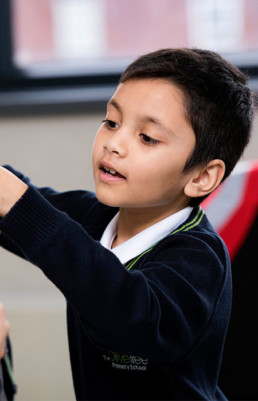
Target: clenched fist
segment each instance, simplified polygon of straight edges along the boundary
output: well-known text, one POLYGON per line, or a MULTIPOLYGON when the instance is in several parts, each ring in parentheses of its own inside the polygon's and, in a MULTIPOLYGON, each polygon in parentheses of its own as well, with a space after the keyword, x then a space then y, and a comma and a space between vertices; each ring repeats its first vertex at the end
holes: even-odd
POLYGON ((27 190, 28 186, 13 174, 6 169, 0 166, 0 217, 4 217, 21 197, 25 192, 27 190))

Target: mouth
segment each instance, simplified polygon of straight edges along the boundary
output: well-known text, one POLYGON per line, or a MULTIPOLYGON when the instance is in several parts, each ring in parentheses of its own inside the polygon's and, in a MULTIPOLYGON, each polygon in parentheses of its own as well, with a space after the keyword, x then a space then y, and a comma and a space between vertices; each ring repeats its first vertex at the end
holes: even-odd
POLYGON ((100 163, 100 165, 99 167, 101 172, 108 176, 115 178, 122 179, 126 179, 126 177, 121 174, 112 167, 107 165, 106 163, 100 163))

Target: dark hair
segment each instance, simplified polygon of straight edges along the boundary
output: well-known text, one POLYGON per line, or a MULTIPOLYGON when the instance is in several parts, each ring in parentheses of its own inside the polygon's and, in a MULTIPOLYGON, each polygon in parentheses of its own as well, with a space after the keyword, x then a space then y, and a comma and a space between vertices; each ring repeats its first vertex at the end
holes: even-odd
MULTIPOLYGON (((249 141, 254 111, 253 102, 253 94, 246 84, 247 76, 232 64, 213 51, 197 49, 182 48, 180 49, 163 49, 141 56, 129 65, 121 76, 119 83, 134 79, 146 79, 159 78, 167 80, 181 89, 184 95, 186 116, 192 127, 196 137, 196 144, 192 154, 184 167, 184 172, 198 165, 204 165, 214 159, 222 159, 225 164, 225 174, 223 180, 230 174, 249 141)), ((204 198, 192 199, 192 204, 200 203, 204 198)))

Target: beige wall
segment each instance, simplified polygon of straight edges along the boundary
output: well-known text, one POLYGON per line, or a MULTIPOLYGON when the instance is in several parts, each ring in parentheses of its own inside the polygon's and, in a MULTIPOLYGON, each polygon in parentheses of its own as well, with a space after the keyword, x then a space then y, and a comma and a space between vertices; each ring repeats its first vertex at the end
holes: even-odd
MULTIPOLYGON (((11 325, 11 336, 14 354, 15 374, 19 389, 16 401, 70 401, 74 399, 69 361, 66 331, 65 312, 65 303, 63 297, 53 285, 48 281, 38 269, 23 260, 0 249, 0 270, 1 274, 0 289, 0 300, 4 302, 11 325)), ((9 163, 30 176, 33 182, 40 186, 48 185, 60 190, 80 188, 94 189, 91 170, 91 150, 94 137, 101 120, 104 116, 100 114, 92 115, 79 115, 32 117, 13 117, 0 119, 0 164, 9 163)), ((258 158, 258 116, 255 122, 253 138, 244 155, 245 159, 258 158)))

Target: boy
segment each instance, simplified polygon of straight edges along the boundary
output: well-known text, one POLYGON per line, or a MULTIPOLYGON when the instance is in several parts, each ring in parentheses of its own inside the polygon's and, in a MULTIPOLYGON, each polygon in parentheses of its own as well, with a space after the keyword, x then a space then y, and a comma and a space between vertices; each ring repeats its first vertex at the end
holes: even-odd
POLYGON ((229 258, 225 245, 210 225, 199 204, 208 195, 228 176, 241 155, 249 139, 253 112, 251 92, 246 85, 246 76, 214 52, 195 49, 164 49, 141 57, 131 64, 122 75, 116 91, 108 103, 106 117, 97 134, 93 150, 93 165, 96 195, 83 191, 74 191, 60 194, 49 188, 37 189, 22 175, 2 168, 0 172, 0 187, 1 245, 27 259, 39 267, 63 293, 67 300, 69 346, 75 391, 77 400, 109 399, 148 400, 226 400, 217 384, 224 343, 231 307, 231 275, 229 258))

